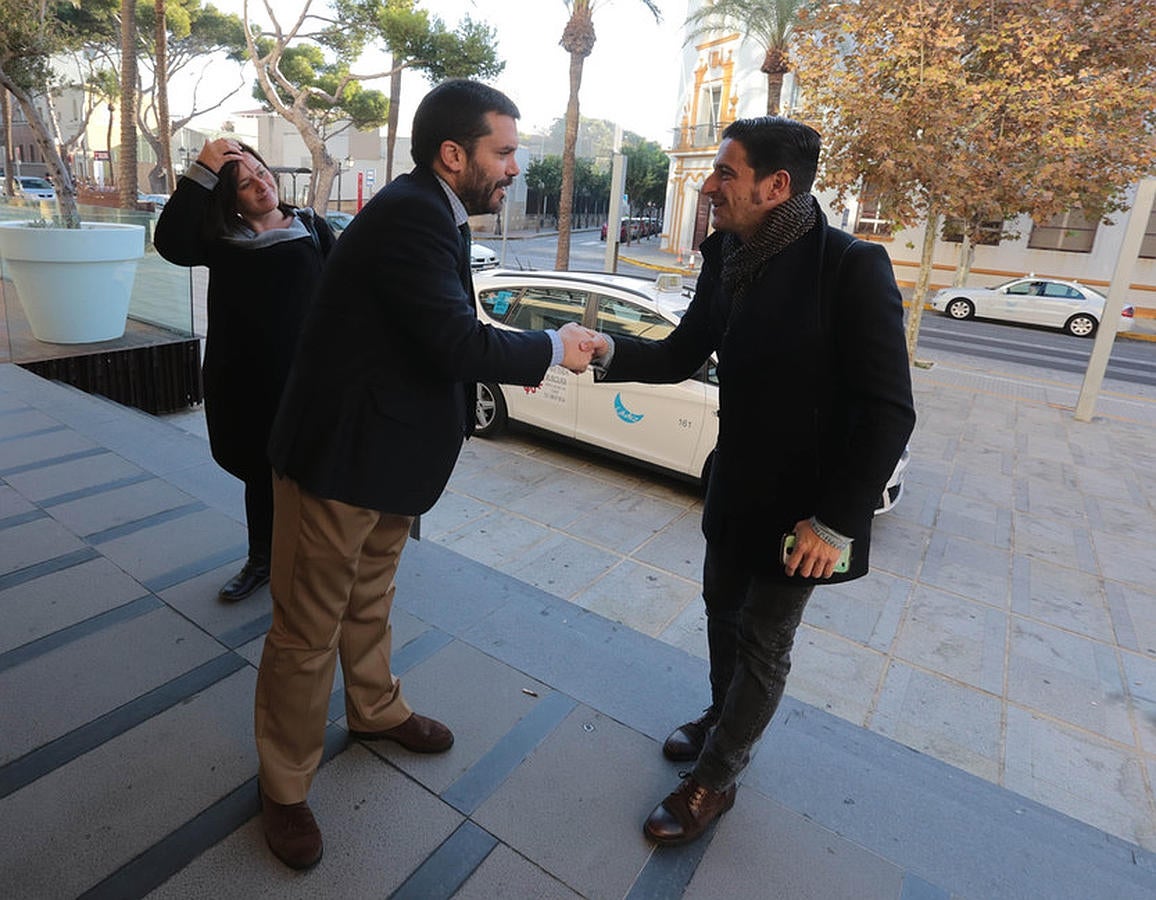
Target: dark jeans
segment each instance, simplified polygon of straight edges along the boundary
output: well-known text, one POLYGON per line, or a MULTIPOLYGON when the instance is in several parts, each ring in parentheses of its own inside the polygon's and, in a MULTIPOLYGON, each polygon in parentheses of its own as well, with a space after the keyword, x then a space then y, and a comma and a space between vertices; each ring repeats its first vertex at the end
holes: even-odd
POLYGON ((707 615, 712 707, 722 711, 718 723, 710 734, 692 773, 699 783, 718 791, 729 787, 749 762, 751 749, 767 727, 781 699, 789 669, 794 636, 815 585, 781 583, 752 572, 739 561, 708 543, 704 567, 703 592, 707 615))
POLYGON ((270 559, 273 524, 273 489, 272 472, 268 477, 244 482, 245 486, 244 496, 249 548, 248 556, 251 561, 268 564, 270 559))

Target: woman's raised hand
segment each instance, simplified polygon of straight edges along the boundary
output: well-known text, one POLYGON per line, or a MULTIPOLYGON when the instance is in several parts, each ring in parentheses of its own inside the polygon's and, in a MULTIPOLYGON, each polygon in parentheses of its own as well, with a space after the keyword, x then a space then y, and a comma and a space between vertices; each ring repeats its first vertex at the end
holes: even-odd
POLYGON ((206 142, 197 157, 196 161, 214 173, 218 173, 223 165, 232 160, 240 160, 244 154, 239 142, 231 138, 219 138, 206 142))

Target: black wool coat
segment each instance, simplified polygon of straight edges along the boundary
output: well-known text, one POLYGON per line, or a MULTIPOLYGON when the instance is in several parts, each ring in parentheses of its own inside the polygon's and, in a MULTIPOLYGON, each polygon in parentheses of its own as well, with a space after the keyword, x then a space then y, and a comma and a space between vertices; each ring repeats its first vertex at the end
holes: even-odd
POLYGON ((470 281, 469 250, 455 224, 449 200, 433 173, 421 167, 394 180, 368 203, 342 235, 330 257, 315 302, 308 315, 302 339, 270 441, 270 456, 276 472, 289 476, 314 495, 385 513, 413 515, 428 511, 444 489, 466 435, 472 432, 476 406, 475 381, 539 385, 552 358, 552 340, 543 332, 511 332, 479 323, 470 281))
POLYGON ((246 241, 206 240, 201 230, 210 192, 190 178, 182 178, 158 219, 153 241, 160 256, 180 266, 208 266, 207 323, 203 369, 206 420, 213 459, 225 470, 247 482, 271 477, 266 447, 310 299, 334 240, 331 228, 310 209, 296 210, 310 236, 257 247, 246 241))
POLYGON ((722 234, 716 233, 702 243, 703 264, 693 300, 677 328, 662 342, 615 336, 615 351, 605 380, 659 383, 682 380, 694 373, 713 352, 717 352, 720 389, 719 436, 704 503, 703 528, 706 538, 738 554, 752 570, 787 579, 780 558, 781 537, 810 515, 854 540, 850 571, 831 577, 831 582, 860 577, 868 571, 871 526, 876 503, 909 438, 915 419, 902 320, 902 302, 885 249, 830 228, 821 217, 816 227, 769 260, 733 316, 731 299, 720 281, 722 234))

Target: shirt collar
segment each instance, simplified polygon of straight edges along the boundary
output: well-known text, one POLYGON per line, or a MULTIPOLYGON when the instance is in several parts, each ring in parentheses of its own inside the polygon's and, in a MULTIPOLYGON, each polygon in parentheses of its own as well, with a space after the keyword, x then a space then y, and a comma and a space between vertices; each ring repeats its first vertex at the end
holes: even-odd
POLYGON ((435 177, 445 193, 449 201, 455 224, 459 228, 463 225, 468 223, 468 213, 461 200, 447 182, 439 175, 435 173, 435 177))

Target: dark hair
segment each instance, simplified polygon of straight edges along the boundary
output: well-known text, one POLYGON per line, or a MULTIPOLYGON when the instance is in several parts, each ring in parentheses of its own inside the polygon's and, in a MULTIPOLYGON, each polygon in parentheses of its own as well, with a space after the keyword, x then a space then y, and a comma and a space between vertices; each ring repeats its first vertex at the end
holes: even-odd
POLYGON ((821 138, 817 131, 803 123, 780 116, 762 116, 735 120, 723 131, 722 138, 734 140, 742 145, 757 179, 761 179, 779 170, 786 170, 790 176, 792 196, 810 191, 817 171, 821 138))
MULTIPOLYGON (((243 223, 237 208, 237 187, 239 162, 232 160, 225 163, 217 173, 218 180, 211 192, 205 216, 205 234, 208 239, 213 239, 234 234, 241 230, 243 223)), ((243 153, 250 154, 258 163, 268 169, 268 166, 256 150, 244 143, 239 143, 240 149, 243 153)), ((286 215, 291 215, 295 207, 279 200, 278 208, 286 215)))
POLYGON ((505 94, 483 83, 464 79, 455 79, 443 82, 427 93, 418 106, 413 121, 411 139, 411 155, 416 165, 430 167, 437 157, 442 143, 448 140, 460 144, 469 155, 480 138, 490 133, 490 126, 486 119, 488 112, 517 118, 521 117, 518 108, 505 94))

